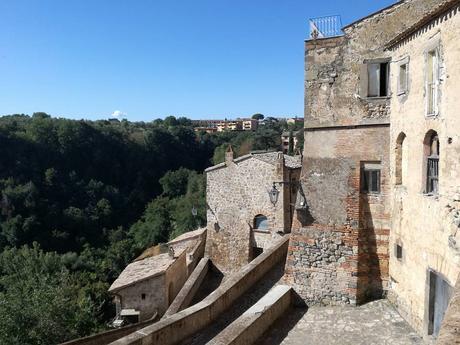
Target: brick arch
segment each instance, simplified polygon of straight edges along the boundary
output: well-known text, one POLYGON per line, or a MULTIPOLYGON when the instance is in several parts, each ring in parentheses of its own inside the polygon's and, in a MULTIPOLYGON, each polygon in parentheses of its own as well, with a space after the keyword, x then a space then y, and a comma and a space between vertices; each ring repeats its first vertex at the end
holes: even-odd
POLYGON ((250 218, 249 222, 252 230, 254 230, 254 223, 255 217, 259 216, 257 215, 262 215, 266 217, 267 217, 268 224, 268 228, 269 230, 273 228, 273 213, 271 212, 267 212, 267 209, 255 209, 250 212, 250 218))

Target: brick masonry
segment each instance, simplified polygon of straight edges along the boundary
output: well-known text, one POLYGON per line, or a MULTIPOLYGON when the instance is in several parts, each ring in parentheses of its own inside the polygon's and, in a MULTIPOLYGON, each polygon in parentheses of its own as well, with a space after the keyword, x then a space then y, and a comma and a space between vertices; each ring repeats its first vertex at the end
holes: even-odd
POLYGON ((386 294, 389 284, 389 241, 391 224, 390 197, 390 97, 367 98, 367 62, 390 62, 391 52, 384 49, 384 45, 397 34, 416 21, 429 9, 439 2, 436 0, 408 0, 395 5, 344 28, 345 36, 305 41, 305 139, 303 165, 301 176, 302 188, 308 202, 308 210, 295 213, 286 269, 285 280, 294 286, 297 292, 310 304, 360 303, 386 294), (361 193, 361 169, 365 163, 381 164, 381 189, 379 194, 361 193))

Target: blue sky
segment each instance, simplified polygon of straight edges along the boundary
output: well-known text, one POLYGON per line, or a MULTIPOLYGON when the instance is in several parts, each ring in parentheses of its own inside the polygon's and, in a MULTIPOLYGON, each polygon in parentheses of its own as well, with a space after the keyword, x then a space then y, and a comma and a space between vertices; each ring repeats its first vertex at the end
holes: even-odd
POLYGON ((47 112, 57 117, 94 119, 109 118, 114 111, 132 121, 150 121, 156 118, 172 115, 194 118, 230 118, 260 113, 276 116, 303 115, 303 67, 304 41, 308 34, 308 18, 340 13, 344 25, 394 2, 393 0, 333 0, 323 1, 301 0, 0 0, 0 114, 47 112))

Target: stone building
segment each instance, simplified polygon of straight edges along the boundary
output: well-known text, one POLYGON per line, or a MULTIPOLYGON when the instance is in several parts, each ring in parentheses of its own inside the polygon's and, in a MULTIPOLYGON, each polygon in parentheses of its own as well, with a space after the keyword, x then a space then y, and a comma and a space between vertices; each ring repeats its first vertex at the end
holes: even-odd
POLYGON ((187 278, 186 257, 186 251, 184 250, 177 254, 173 253, 165 253, 134 262, 128 265, 114 282, 109 289, 110 293, 115 296, 114 300, 116 305, 117 313, 117 319, 128 317, 130 322, 137 322, 146 320, 154 316, 155 314, 162 315, 173 300, 177 294, 187 278))
POLYGON ((460 118, 458 113, 460 108, 459 86, 460 80, 460 52, 458 40, 460 36, 460 0, 443 2, 433 8, 411 27, 394 38, 386 47, 392 56, 390 84, 392 90, 391 109, 390 162, 392 199, 390 250, 390 299, 394 301, 402 315, 418 330, 425 335, 437 335, 460 270, 460 118))
POLYGON ((116 320, 115 325, 119 325, 126 320, 132 323, 145 321, 156 315, 161 317, 167 309, 184 284, 188 277, 204 254, 206 235, 206 229, 200 229, 182 235, 166 244, 161 244, 147 249, 133 262, 127 266, 109 288, 109 292, 113 295, 116 307, 116 320))
POLYGON ((291 136, 292 138, 292 151, 295 152, 298 148, 298 144, 299 144, 297 136, 299 132, 300 131, 288 132, 290 131, 286 131, 282 133, 281 138, 281 142, 282 150, 284 154, 289 154, 291 136))
POLYGON ((206 169, 207 183, 207 232, 206 253, 211 259, 214 265, 224 273, 235 271, 250 261, 273 242, 277 238, 290 232, 292 218, 296 201, 296 183, 299 179, 301 165, 300 156, 296 157, 286 156, 280 152, 260 153, 253 153, 234 159, 233 152, 230 147, 226 154, 225 162, 210 168, 206 169), (276 191, 277 203, 272 203, 269 195, 269 191, 276 191))
POLYGON ((391 210, 390 153, 390 96, 389 75, 392 53, 385 49, 385 44, 438 4, 438 0, 405 0, 395 4, 344 27, 342 36, 309 39, 305 44, 306 79, 305 84, 305 138, 301 188, 307 200, 308 210, 298 210, 294 218, 285 278, 307 302, 325 304, 342 302, 354 304, 384 295, 388 288, 389 272, 389 245, 391 210))

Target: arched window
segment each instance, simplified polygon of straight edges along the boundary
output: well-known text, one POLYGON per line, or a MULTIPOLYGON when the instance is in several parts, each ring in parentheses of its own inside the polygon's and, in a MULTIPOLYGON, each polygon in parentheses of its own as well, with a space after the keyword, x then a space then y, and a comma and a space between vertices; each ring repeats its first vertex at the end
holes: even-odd
POLYGON ((396 185, 403 185, 406 181, 405 182, 406 177, 408 160, 407 151, 406 135, 402 131, 397 138, 396 147, 396 151, 395 174, 396 182, 395 180, 396 185))
POLYGON ((439 167, 440 145, 439 138, 437 132, 430 130, 426 135, 424 141, 424 153, 425 173, 424 177, 425 191, 428 194, 438 194, 439 190, 439 167))
POLYGON ((268 220, 266 216, 262 215, 257 215, 254 219, 254 228, 255 230, 268 231, 269 227, 268 220))

